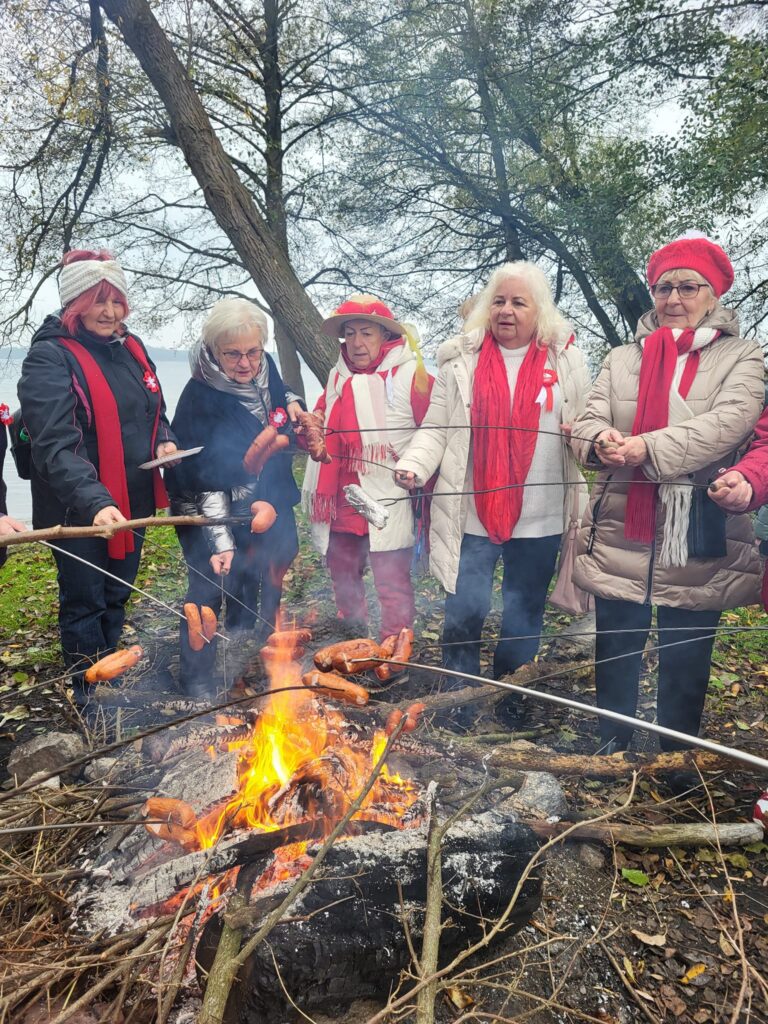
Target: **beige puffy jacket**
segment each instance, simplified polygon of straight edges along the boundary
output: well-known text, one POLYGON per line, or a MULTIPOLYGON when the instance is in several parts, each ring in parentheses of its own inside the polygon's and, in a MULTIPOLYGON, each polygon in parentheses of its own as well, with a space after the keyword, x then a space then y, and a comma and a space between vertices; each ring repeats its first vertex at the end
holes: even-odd
MULTIPOLYGON (((623 467, 614 470, 603 467, 592 490, 590 505, 580 529, 574 581, 585 590, 604 598, 700 610, 726 609, 758 602, 761 565, 749 517, 729 516, 726 523, 727 555, 718 559, 691 558, 684 567, 660 568, 655 555, 661 546, 664 522, 662 504, 657 500, 656 538, 652 546, 624 539, 626 495, 633 468, 623 467)), ((708 483, 721 467, 733 464, 740 447, 748 439, 762 409, 764 366, 762 351, 756 342, 740 338, 736 314, 718 305, 700 326, 719 329, 723 336, 701 350, 699 368, 685 402, 694 415, 673 426, 643 434, 650 458, 643 468, 648 478, 664 482, 687 476, 694 483, 708 483)), ((584 413, 573 425, 573 449, 582 464, 596 464, 591 442, 606 428, 614 427, 626 435, 631 434, 637 403, 642 348, 637 342, 611 351, 594 385, 584 413)), ((640 318, 636 339, 643 338, 659 327, 653 311, 640 318)))
MULTIPOLYGON (((471 490, 473 482, 468 477, 471 438, 470 419, 473 377, 484 332, 479 330, 449 339, 438 348, 437 359, 439 371, 426 418, 398 462, 397 470, 413 472, 420 487, 440 468, 432 505, 430 539, 430 569, 449 593, 455 593, 461 545, 467 517, 468 498, 456 493, 471 490), (454 492, 441 498, 440 492, 454 492)), ((588 373, 581 353, 575 346, 556 341, 549 346, 548 365, 556 370, 561 394, 562 422, 571 422, 583 411, 590 385, 588 373)), ((578 508, 581 496, 586 497, 586 485, 568 445, 563 442, 563 474, 565 480, 582 483, 582 487, 566 487, 562 526, 567 526, 572 508, 578 508)))

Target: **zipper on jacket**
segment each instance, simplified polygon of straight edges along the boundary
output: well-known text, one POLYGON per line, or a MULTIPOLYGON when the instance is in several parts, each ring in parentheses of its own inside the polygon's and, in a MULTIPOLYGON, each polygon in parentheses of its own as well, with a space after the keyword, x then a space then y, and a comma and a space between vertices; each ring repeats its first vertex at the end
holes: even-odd
POLYGON ((602 491, 593 508, 593 518, 586 549, 586 554, 591 556, 593 550, 601 505, 608 486, 614 474, 610 473, 607 477, 602 491))
POLYGON ((651 546, 649 566, 646 585, 646 591, 643 603, 645 605, 651 604, 651 599, 653 580, 653 574, 655 562, 656 538, 654 537, 651 546))

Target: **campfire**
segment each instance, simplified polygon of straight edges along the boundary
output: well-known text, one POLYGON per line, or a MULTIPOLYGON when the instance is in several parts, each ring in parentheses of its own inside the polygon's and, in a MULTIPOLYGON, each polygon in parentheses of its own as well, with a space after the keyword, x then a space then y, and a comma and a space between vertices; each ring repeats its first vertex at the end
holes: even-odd
MULTIPOLYGON (((296 634, 303 631, 277 631, 277 641, 262 652, 271 695, 247 735, 231 740, 225 737, 207 747, 207 755, 214 760, 224 753, 238 753, 238 790, 199 818, 188 802, 172 798, 154 797, 146 803, 147 830, 158 839, 188 851, 211 849, 228 833, 248 830, 265 834, 311 821, 320 823, 319 836, 327 836, 369 778, 388 740, 383 730, 376 730, 371 741, 356 736, 343 711, 322 699, 302 682, 302 669, 296 658, 296 634)), ((355 818, 397 828, 416 826, 421 817, 420 806, 415 808, 422 788, 394 773, 385 765, 355 818)), ((286 877, 300 872, 306 843, 291 844, 289 855, 281 854, 286 877)), ((219 716, 220 725, 239 724, 239 720, 219 716)))
MULTIPOLYGON (((284 1020, 286 987, 296 1005, 311 1010, 384 995, 410 961, 412 944, 422 932, 427 881, 426 850, 431 766, 443 759, 415 730, 423 704, 379 714, 358 680, 361 666, 382 681, 390 678, 378 659, 395 655, 396 643, 383 647, 368 639, 335 645, 314 653, 315 670, 304 671, 300 662, 310 631, 294 629, 276 632, 259 656, 270 694, 247 718, 225 715, 143 748, 142 755, 154 764, 154 795, 144 805, 145 822, 96 858, 89 885, 83 889, 78 923, 87 930, 119 931, 143 919, 174 913, 184 901, 203 901, 196 958, 204 985, 216 949, 231 893, 237 892, 249 908, 243 926, 245 939, 284 897, 368 784, 394 730, 402 730, 387 756, 401 771, 386 763, 310 886, 294 902, 289 916, 272 930, 268 946, 257 946, 233 988, 231 1021, 284 1020)), ((465 944, 485 922, 502 912, 538 842, 510 811, 499 813, 486 803, 450 832, 443 845, 443 879, 452 918, 441 945, 447 953, 465 944)), ((509 926, 521 928, 540 899, 540 877, 527 880, 509 926)), ((468 774, 465 782, 477 788, 485 776, 468 774)))

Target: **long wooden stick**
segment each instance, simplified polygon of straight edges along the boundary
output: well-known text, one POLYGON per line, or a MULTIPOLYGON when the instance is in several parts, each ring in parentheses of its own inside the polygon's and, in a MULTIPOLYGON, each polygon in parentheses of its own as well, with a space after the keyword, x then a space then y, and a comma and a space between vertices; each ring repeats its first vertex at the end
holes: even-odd
MULTIPOLYGON (((640 848, 654 848, 674 846, 701 846, 719 843, 724 846, 744 846, 764 840, 764 829, 759 823, 753 821, 720 823, 702 822, 657 825, 607 824, 594 825, 587 822, 574 831, 570 838, 585 840, 595 840, 609 844, 613 842, 640 848)), ((540 837, 551 838, 573 827, 573 823, 561 822, 525 821, 527 825, 540 837)))
POLYGON ((100 537, 108 539, 116 533, 128 530, 135 530, 151 527, 204 526, 220 524, 250 523, 250 517, 235 516, 212 519, 201 515, 184 515, 182 516, 155 516, 129 520, 107 526, 86 526, 68 527, 60 525, 38 530, 32 530, 0 536, 0 547, 12 546, 25 543, 89 537, 100 537))

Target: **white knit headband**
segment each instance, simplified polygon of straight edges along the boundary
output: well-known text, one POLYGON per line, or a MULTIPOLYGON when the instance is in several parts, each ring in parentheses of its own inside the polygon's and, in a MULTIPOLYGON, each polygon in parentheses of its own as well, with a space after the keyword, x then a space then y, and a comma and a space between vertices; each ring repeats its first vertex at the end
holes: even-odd
POLYGON ((117 261, 82 260, 65 265, 60 272, 58 283, 60 299, 63 308, 74 299, 92 287, 106 281, 118 289, 127 300, 128 291, 126 278, 122 269, 117 261))

